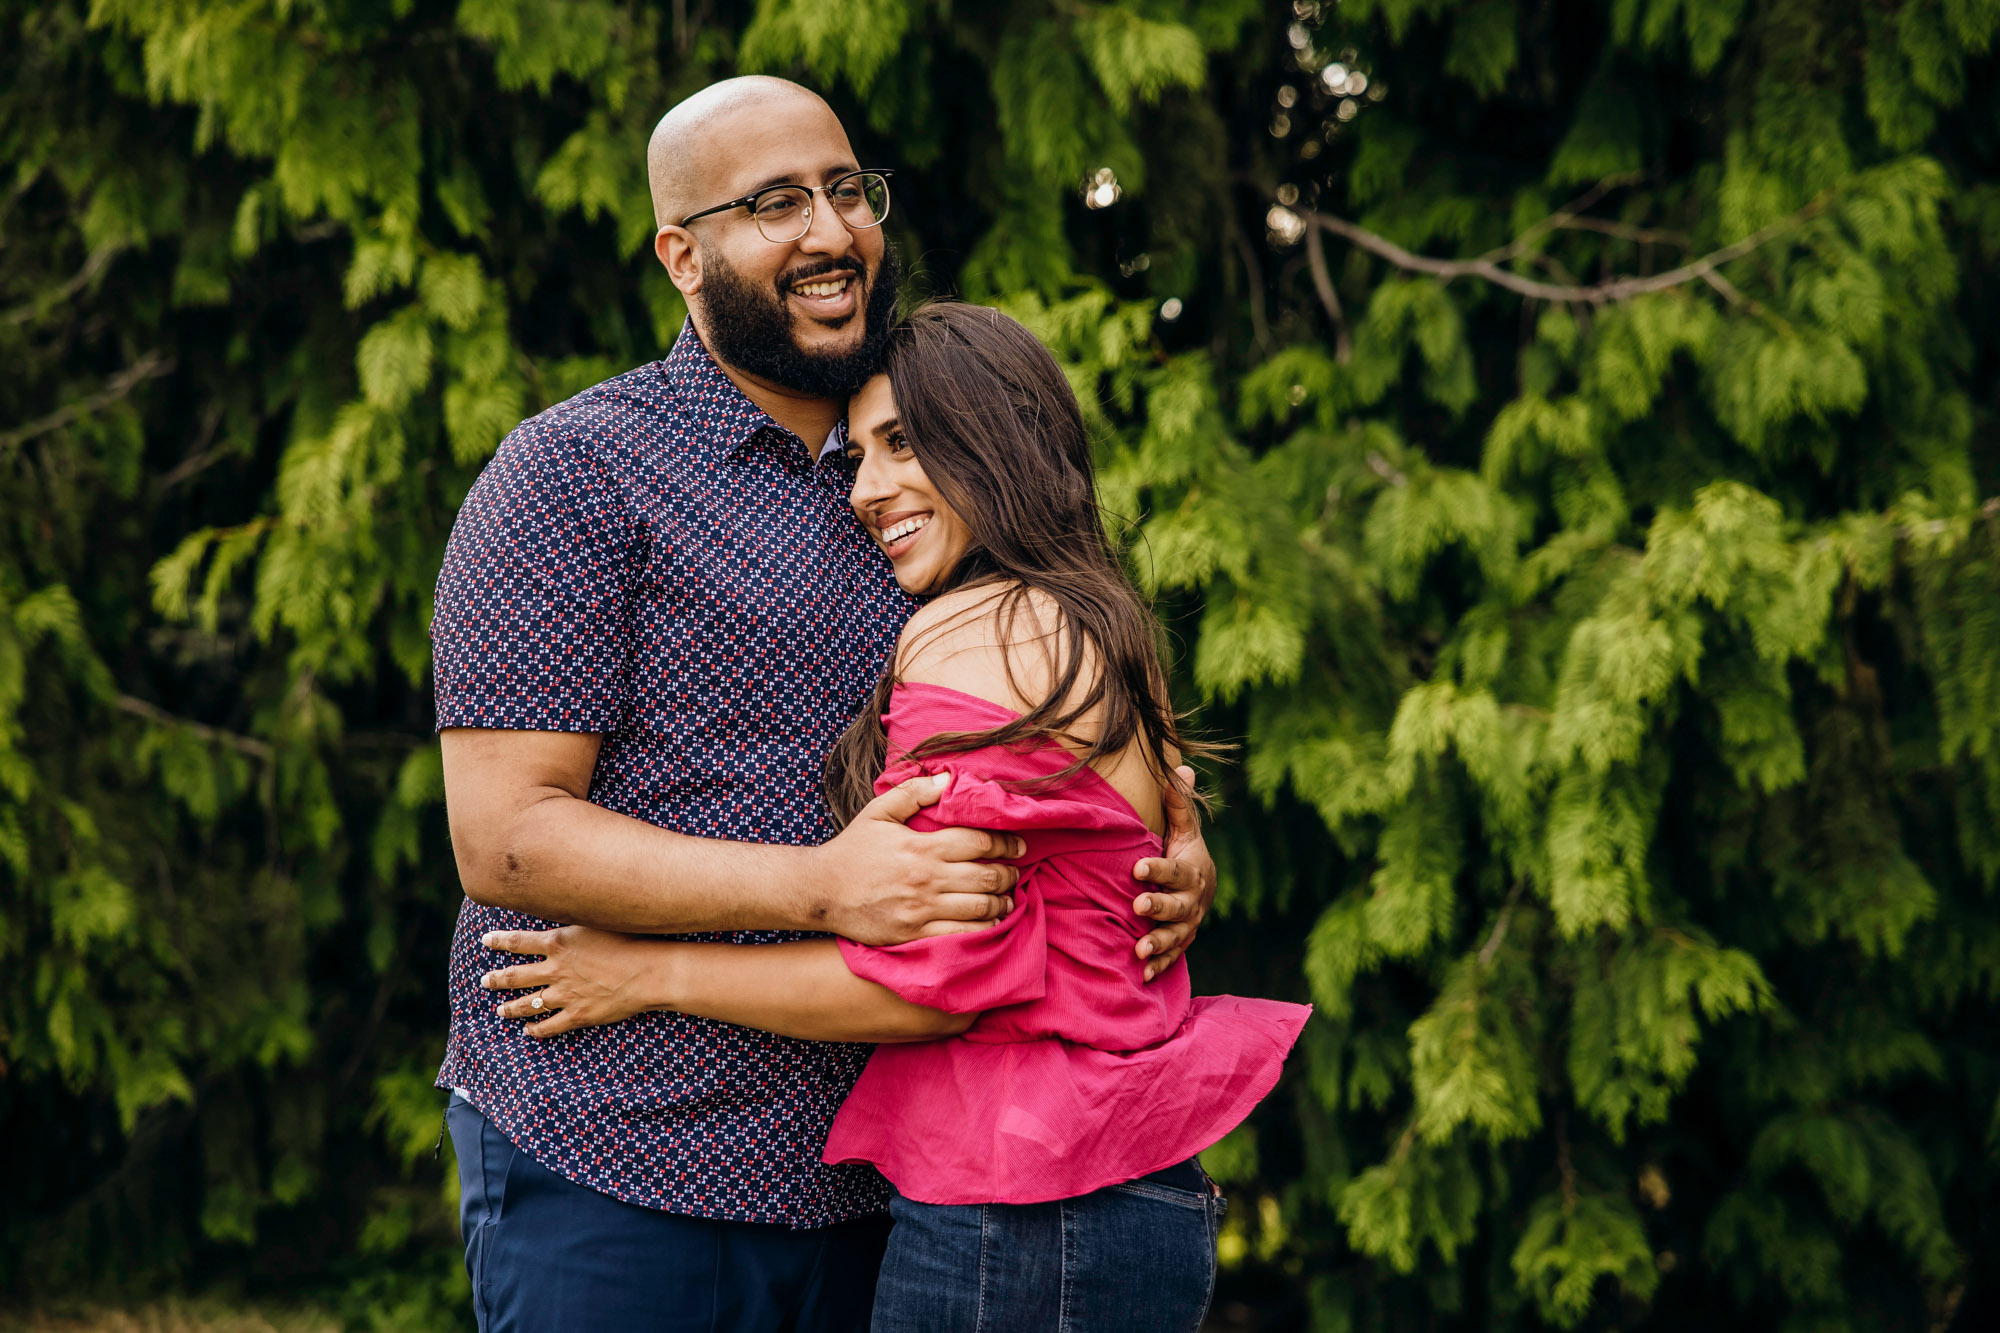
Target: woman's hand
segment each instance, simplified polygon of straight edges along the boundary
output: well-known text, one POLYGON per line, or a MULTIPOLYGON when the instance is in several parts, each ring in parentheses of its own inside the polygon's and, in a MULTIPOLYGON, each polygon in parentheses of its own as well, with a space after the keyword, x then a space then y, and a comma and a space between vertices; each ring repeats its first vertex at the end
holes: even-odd
POLYGON ((532 1020, 522 1030, 532 1037, 546 1038, 583 1027, 613 1023, 662 1007, 666 976, 674 960, 675 942, 573 925, 545 931, 494 931, 481 938, 487 949, 517 954, 540 955, 541 959, 496 969, 485 974, 481 984, 492 991, 543 987, 536 995, 507 999, 495 1008, 500 1017, 532 1020))

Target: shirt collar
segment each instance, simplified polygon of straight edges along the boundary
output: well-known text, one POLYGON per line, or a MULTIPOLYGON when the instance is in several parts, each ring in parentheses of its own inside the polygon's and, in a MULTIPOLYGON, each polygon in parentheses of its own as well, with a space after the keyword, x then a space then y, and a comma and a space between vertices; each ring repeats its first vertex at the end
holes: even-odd
MULTIPOLYGON (((763 431, 774 431, 788 441, 798 438, 747 397, 720 367, 701 340, 690 318, 660 365, 662 376, 679 409, 691 421, 693 438, 722 458, 736 457, 763 431)), ((810 458, 814 455, 801 442, 798 447, 810 458)))

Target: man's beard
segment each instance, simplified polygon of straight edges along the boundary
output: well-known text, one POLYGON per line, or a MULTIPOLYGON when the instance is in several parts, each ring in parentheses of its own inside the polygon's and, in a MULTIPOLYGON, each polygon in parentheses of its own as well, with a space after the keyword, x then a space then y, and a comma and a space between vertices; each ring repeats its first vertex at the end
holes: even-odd
POLYGON ((720 362, 794 392, 830 399, 847 398, 876 373, 879 358, 893 319, 901 274, 895 247, 887 246, 872 283, 861 261, 852 256, 794 269, 782 276, 774 289, 761 288, 720 258, 704 256, 701 291, 709 352, 720 362), (851 350, 837 352, 807 351, 793 337, 789 287, 803 278, 850 271, 866 288, 865 298, 854 315, 863 321, 861 340, 851 350))

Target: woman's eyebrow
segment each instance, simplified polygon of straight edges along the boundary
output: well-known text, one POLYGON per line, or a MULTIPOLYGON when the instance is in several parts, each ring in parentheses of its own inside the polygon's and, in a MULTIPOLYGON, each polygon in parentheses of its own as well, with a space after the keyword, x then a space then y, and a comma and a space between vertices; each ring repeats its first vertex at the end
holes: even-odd
POLYGON ((872 433, 877 437, 886 441, 889 436, 900 429, 899 418, 891 417, 876 425, 872 433))

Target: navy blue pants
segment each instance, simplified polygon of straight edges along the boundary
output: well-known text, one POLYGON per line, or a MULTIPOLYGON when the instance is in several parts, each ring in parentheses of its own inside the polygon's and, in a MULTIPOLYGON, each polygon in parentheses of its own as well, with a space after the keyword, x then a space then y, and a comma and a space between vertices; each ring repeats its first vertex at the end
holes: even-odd
POLYGON ((1038 1204, 931 1205, 894 1195, 890 1207, 895 1220, 877 1290, 872 1333, 1195 1333, 1205 1317, 1215 1274, 1215 1237, 1226 1203, 1194 1161, 1072 1199, 1038 1204))
POLYGON ((889 1227, 888 1217, 872 1217, 818 1229, 796 1230, 774 1225, 683 1217, 627 1203, 570 1181, 545 1168, 507 1139, 475 1108, 454 1094, 445 1114, 459 1163, 462 1227, 479 1333, 861 1333, 868 1328, 875 1284, 889 1227))

